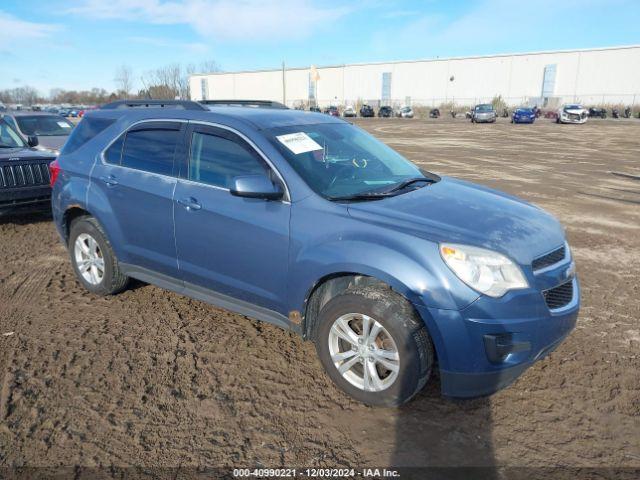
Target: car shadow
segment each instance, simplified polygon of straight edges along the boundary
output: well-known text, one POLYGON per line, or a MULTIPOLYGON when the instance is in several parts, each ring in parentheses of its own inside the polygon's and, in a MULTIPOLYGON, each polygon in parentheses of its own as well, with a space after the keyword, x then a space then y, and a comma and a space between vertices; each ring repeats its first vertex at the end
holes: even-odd
POLYGON ((391 467, 400 471, 402 479, 481 479, 492 480, 498 478, 492 438, 493 428, 490 397, 460 400, 443 397, 440 391, 440 382, 436 371, 425 389, 407 404, 398 409, 395 418, 394 444, 390 459, 391 467))

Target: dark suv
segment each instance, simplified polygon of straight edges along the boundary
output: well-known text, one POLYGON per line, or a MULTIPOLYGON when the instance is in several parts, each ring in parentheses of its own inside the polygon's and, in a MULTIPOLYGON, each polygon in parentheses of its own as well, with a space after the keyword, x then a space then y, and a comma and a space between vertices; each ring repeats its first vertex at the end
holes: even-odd
POLYGON ((393 109, 389 106, 381 106, 378 112, 378 117, 386 118, 390 118, 394 116, 394 114, 393 109))
POLYGON ((52 154, 38 151, 34 148, 38 143, 36 138, 30 137, 28 143, 6 122, 0 116, 0 215, 25 211, 49 210, 51 191, 49 173, 49 165, 55 158, 52 154))
POLYGON ((500 192, 422 170, 365 131, 339 118, 282 108, 206 107, 190 102, 115 103, 87 114, 73 132, 54 166, 53 216, 79 280, 90 292, 106 296, 122 291, 132 277, 293 331, 314 342, 323 367, 339 387, 361 401, 375 405, 400 405, 423 388, 437 365, 444 395, 465 397, 489 394, 509 384, 534 362, 551 352, 573 328, 579 311, 579 287, 572 258, 561 224, 541 209, 500 192))
POLYGON ((360 109, 360 116, 364 118, 371 117, 375 117, 375 112, 373 108, 369 105, 365 104, 360 109))

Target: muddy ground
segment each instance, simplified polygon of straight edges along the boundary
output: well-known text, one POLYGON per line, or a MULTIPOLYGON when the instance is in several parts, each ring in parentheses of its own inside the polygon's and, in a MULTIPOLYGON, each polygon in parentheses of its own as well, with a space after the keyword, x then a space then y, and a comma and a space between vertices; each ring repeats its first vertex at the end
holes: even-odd
POLYGON ((533 125, 512 125, 502 118, 496 125, 473 125, 460 119, 419 120, 375 119, 357 122, 426 169, 500 188, 550 210, 565 224, 583 286, 583 306, 576 330, 558 350, 525 373, 513 386, 489 398, 455 402, 439 397, 437 378, 412 402, 399 410, 371 409, 352 401, 333 386, 318 363, 313 346, 282 330, 140 283, 115 298, 98 298, 87 293, 76 283, 66 253, 47 217, 0 219, 0 334, 14 332, 0 338, 0 466, 131 466, 314 466, 435 465, 640 467, 640 182, 614 175, 610 171, 640 174, 640 121, 592 121, 585 125, 556 125, 545 119, 533 125))

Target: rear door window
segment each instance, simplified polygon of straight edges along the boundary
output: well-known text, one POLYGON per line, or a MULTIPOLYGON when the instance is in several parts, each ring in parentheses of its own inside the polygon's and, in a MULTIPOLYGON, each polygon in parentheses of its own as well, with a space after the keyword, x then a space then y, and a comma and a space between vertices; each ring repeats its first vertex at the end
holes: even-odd
MULTIPOLYGON (((148 125, 137 126, 127 132, 122 149, 120 164, 125 167, 157 174, 170 176, 174 175, 174 159, 181 136, 181 124, 176 122, 154 122, 148 125)), ((115 150, 108 156, 112 159, 111 163, 116 163, 117 155, 118 141, 111 146, 115 150)))

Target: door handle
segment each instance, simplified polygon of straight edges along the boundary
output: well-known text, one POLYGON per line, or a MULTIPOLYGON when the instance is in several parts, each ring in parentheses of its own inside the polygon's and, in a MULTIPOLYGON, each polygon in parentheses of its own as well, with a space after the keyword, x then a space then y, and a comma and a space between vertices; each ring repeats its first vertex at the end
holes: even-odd
POLYGON ((188 210, 190 211, 193 210, 199 210, 202 208, 201 206, 196 199, 192 197, 187 197, 189 198, 185 198, 177 200, 177 202, 188 210))
POLYGON ((117 186, 119 183, 112 174, 108 176, 106 176, 100 177, 100 180, 104 182, 107 186, 112 187, 117 186))

